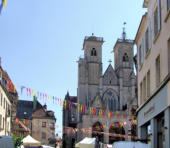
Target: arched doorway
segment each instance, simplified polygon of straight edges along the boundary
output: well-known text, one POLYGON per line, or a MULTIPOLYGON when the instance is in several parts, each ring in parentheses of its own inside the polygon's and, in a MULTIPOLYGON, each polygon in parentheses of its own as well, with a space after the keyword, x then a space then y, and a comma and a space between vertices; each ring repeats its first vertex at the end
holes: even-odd
POLYGON ((93 134, 92 132, 92 137, 98 137, 100 142, 104 142, 103 129, 103 127, 101 123, 100 122, 96 122, 93 126, 92 128, 93 134))
MULTIPOLYGON (((118 134, 125 135, 125 131, 123 127, 120 127, 118 123, 115 123, 113 124, 114 126, 111 125, 109 129, 109 133, 116 134, 118 134)), ((122 137, 119 137, 109 136, 109 144, 112 144, 117 141, 123 141, 126 139, 122 137)))

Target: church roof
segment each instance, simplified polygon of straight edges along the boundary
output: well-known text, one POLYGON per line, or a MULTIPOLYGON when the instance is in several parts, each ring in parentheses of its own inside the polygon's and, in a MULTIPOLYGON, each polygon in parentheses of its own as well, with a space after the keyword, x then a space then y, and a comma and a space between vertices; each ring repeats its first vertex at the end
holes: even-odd
POLYGON ((104 41, 103 37, 98 37, 94 36, 94 34, 91 35, 93 36, 85 36, 83 45, 83 49, 84 49, 85 43, 86 41, 90 41, 99 42, 103 43, 104 41))
POLYGON ((118 83, 118 79, 116 73, 113 68, 111 64, 109 64, 109 65, 105 72, 103 76, 103 84, 106 85, 117 85, 118 83))
POLYGON ((97 37, 93 35, 91 36, 86 36, 84 40, 87 41, 93 41, 104 42, 103 37, 97 37))
POLYGON ((65 99, 71 101, 75 103, 77 103, 77 96, 70 96, 69 93, 68 91, 65 97, 65 99))

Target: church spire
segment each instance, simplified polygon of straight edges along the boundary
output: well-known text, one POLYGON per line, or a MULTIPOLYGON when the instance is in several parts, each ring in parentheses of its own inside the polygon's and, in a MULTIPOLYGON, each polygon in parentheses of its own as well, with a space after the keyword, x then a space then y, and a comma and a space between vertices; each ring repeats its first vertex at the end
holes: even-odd
POLYGON ((126 22, 123 23, 124 26, 123 26, 122 39, 125 40, 126 40, 126 35, 125 28, 126 22))

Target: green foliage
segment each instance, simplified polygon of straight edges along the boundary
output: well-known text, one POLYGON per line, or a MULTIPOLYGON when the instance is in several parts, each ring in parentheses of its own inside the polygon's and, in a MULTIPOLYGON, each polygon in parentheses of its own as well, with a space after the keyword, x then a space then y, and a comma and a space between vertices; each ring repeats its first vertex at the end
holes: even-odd
POLYGON ((23 145, 23 141, 22 143, 23 137, 12 136, 14 143, 15 148, 17 148, 22 145, 23 145))

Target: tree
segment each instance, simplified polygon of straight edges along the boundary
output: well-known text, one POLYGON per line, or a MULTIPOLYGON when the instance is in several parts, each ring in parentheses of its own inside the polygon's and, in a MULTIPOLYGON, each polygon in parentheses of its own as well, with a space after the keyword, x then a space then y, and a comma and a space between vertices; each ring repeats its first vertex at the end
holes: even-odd
POLYGON ((23 145, 23 141, 22 143, 23 137, 12 136, 14 143, 15 148, 17 148, 22 145, 23 145))

